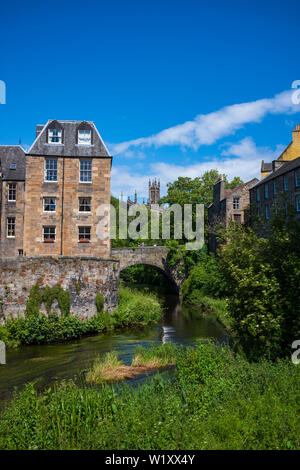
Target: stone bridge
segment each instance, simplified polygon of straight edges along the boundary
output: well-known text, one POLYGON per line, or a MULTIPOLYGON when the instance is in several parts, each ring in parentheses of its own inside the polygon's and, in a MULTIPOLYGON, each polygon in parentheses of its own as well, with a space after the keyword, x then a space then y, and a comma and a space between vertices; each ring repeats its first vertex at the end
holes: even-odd
POLYGON ((137 265, 146 265, 155 268, 169 279, 175 286, 179 290, 183 280, 178 277, 177 273, 169 268, 167 261, 168 248, 164 246, 144 246, 146 247, 130 248, 132 247, 122 248, 115 248, 111 250, 112 258, 120 261, 120 271, 130 266, 137 265))

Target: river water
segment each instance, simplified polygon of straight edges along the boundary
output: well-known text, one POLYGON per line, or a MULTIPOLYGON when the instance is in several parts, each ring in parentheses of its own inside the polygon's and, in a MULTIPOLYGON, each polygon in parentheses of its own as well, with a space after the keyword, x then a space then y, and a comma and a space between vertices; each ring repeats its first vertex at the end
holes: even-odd
POLYGON ((179 299, 176 295, 164 295, 162 298, 164 306, 164 316, 160 324, 140 329, 130 329, 88 337, 62 344, 25 346, 7 352, 7 364, 0 367, 0 400, 9 399, 15 387, 22 388, 28 382, 34 382, 38 390, 58 380, 72 378, 91 366, 96 357, 112 350, 117 350, 121 360, 130 365, 135 347, 139 345, 146 346, 153 343, 172 341, 178 344, 193 345, 199 339, 211 338, 219 340, 226 335, 224 328, 213 318, 204 315, 195 307, 186 308, 181 306, 179 299))

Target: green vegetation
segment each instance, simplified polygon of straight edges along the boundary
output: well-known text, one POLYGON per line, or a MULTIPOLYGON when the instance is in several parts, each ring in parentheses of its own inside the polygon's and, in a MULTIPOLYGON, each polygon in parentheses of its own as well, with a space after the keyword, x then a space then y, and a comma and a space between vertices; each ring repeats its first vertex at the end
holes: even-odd
POLYGON ((290 360, 282 360, 272 363, 265 360, 250 364, 239 355, 232 355, 230 350, 209 344, 199 344, 196 349, 177 349, 175 376, 171 381, 158 374, 136 390, 126 385, 118 385, 118 393, 109 385, 90 387, 77 386, 72 382, 64 383, 53 391, 49 389, 38 395, 32 385, 27 385, 25 390, 14 397, 0 417, 0 449, 154 449, 184 450, 195 449, 297 449, 300 445, 300 426, 299 415, 300 391, 299 386, 300 368, 292 364, 290 360))
POLYGON ((86 379, 87 383, 92 383, 97 384, 117 382, 150 372, 156 369, 164 368, 173 365, 175 361, 176 351, 176 346, 171 343, 164 345, 153 345, 148 348, 138 347, 135 352, 132 362, 130 366, 126 365, 118 359, 117 351, 110 352, 103 356, 96 359, 91 370, 87 372, 86 379))
POLYGON ((104 308, 104 299, 103 295, 99 292, 97 292, 96 295, 96 305, 98 314, 103 312, 104 308))
MULTIPOLYGON (((149 294, 124 287, 120 288, 119 299, 119 306, 117 310, 111 314, 106 313, 102 311, 96 315, 84 321, 77 317, 71 315, 65 316, 61 316, 54 312, 49 313, 47 316, 34 310, 34 314, 27 313, 26 318, 11 319, 6 322, 5 326, 0 326, 0 339, 6 342, 9 346, 21 344, 38 344, 65 341, 78 338, 84 335, 100 333, 117 328, 132 326, 143 326, 153 322, 157 322, 161 318, 162 312, 162 308, 155 295, 149 294)), ((35 286, 32 290, 31 299, 37 295, 38 291, 35 286)), ((98 304, 100 307, 100 300, 98 304)))
POLYGON ((54 286, 51 288, 47 286, 41 289, 37 283, 31 288, 28 300, 26 305, 25 316, 39 316, 39 310, 42 303, 44 302, 46 307, 47 313, 50 313, 52 305, 55 299, 57 300, 59 309, 60 309, 62 315, 67 316, 70 312, 70 292, 67 290, 65 290, 59 285, 54 286))

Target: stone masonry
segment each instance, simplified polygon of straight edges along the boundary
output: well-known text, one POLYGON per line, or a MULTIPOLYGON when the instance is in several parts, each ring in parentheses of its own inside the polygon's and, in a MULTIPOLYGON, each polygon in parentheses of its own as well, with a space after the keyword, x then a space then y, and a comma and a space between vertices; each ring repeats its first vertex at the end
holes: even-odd
MULTIPOLYGON (((18 257, 10 258, 0 261, 1 278, 0 283, 0 322, 3 323, 7 318, 23 316, 31 287, 37 283, 42 287, 47 286, 51 287, 57 284, 70 291, 71 303, 70 312, 84 320, 97 313, 95 300, 97 291, 101 293, 104 297, 105 302, 104 307, 106 311, 112 311, 118 307, 119 261, 111 259, 106 259, 82 257, 47 257, 22 258, 18 257)), ((45 311, 43 304, 40 311, 45 311)))

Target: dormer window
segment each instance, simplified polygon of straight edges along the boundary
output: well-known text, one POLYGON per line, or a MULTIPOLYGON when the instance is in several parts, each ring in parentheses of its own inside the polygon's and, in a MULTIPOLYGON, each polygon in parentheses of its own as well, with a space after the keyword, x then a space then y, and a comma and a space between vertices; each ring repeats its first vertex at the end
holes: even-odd
POLYGON ((60 129, 48 129, 48 143, 53 144, 61 144, 62 142, 62 130, 60 129))
POLYGON ((86 129, 82 130, 78 130, 78 145, 91 145, 91 130, 89 129, 86 129))

